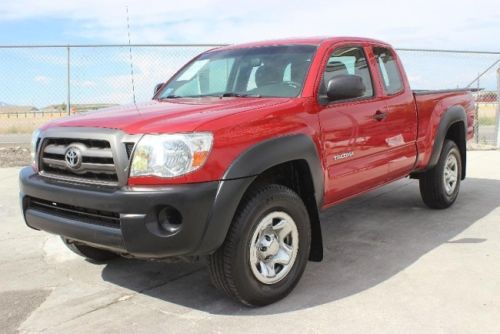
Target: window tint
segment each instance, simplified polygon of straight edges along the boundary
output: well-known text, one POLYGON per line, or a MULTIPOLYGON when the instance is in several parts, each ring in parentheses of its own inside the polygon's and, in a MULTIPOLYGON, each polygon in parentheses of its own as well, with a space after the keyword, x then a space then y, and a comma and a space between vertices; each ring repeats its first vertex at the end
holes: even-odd
POLYGON ((292 97, 300 94, 308 70, 317 47, 313 45, 283 45, 277 46, 215 50, 201 55, 166 85, 161 93, 160 98, 181 97, 196 98, 206 96, 219 96, 223 94, 233 93, 245 95, 268 97, 292 97))
POLYGON ((179 80, 186 82, 176 90, 176 94, 189 95, 193 95, 206 94, 213 91, 225 91, 229 76, 234 62, 234 58, 229 58, 225 59, 219 59, 209 62, 206 59, 195 63, 195 65, 187 71, 183 73, 179 80))
POLYGON ((398 92, 402 90, 403 86, 402 79, 395 59, 390 49, 380 47, 376 47, 373 49, 380 72, 384 86, 385 90, 388 94, 393 94, 398 92))
POLYGON ((320 99, 327 99, 326 93, 328 82, 333 78, 344 75, 356 75, 361 77, 366 88, 362 97, 368 97, 373 96, 373 90, 370 72, 364 52, 361 47, 344 47, 335 50, 331 55, 328 61, 323 77, 322 83, 320 87, 319 95, 320 99))

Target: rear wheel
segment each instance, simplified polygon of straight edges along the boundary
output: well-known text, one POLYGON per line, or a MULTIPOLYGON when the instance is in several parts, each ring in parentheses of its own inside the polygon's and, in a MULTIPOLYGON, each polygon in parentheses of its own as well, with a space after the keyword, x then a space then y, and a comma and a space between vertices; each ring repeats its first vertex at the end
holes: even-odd
POLYGON ((78 244, 66 238, 62 237, 64 243, 70 250, 78 255, 86 258, 94 262, 105 262, 115 258, 119 256, 118 254, 104 250, 85 245, 78 244))
POLYGON ((459 193, 462 171, 461 156, 460 151, 456 143, 450 140, 445 140, 439 160, 436 166, 422 175, 419 182, 421 195, 424 202, 428 207, 436 209, 442 209, 447 208, 454 203, 459 193))
POLYGON ((213 284, 230 296, 247 305, 256 306, 267 305, 285 297, 295 287, 303 273, 308 260, 311 238, 309 216, 304 204, 299 196, 290 189, 280 185, 264 185, 254 190, 242 202, 236 214, 224 243, 214 254, 209 257, 209 271, 213 284))

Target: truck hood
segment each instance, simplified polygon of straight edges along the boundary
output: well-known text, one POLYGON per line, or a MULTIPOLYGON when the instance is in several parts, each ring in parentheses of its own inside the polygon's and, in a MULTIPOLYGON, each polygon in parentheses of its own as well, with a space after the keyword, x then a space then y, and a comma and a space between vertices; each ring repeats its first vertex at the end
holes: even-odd
POLYGON ((186 132, 192 131, 203 124, 231 114, 240 113, 284 103, 290 100, 286 98, 214 98, 210 97, 195 100, 191 99, 180 99, 164 101, 150 101, 143 104, 118 106, 63 118, 47 123, 42 129, 57 127, 92 127, 118 129, 130 134, 147 133, 186 132))

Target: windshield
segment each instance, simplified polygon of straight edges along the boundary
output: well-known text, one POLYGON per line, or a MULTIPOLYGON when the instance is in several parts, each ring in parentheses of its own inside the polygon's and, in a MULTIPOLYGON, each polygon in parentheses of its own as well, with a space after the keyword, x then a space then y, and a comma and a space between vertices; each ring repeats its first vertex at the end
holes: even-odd
POLYGON ((158 99, 189 97, 217 96, 222 97, 295 97, 299 95, 314 54, 316 47, 311 45, 285 45, 214 51, 203 54, 181 71, 165 86, 160 94, 158 99))

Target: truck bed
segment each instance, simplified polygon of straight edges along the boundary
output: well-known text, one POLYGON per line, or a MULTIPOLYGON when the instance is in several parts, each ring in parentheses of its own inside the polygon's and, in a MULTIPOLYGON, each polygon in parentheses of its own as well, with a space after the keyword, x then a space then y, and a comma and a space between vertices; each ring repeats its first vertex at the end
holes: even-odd
POLYGON ((419 122, 417 138, 417 144, 419 155, 416 165, 417 169, 426 166, 429 160, 436 135, 435 131, 438 129, 438 125, 443 115, 449 107, 459 105, 463 107, 467 114, 467 139, 471 139, 473 135, 474 113, 474 100, 471 93, 475 89, 465 89, 427 90, 413 90, 416 109, 418 116, 419 122))

